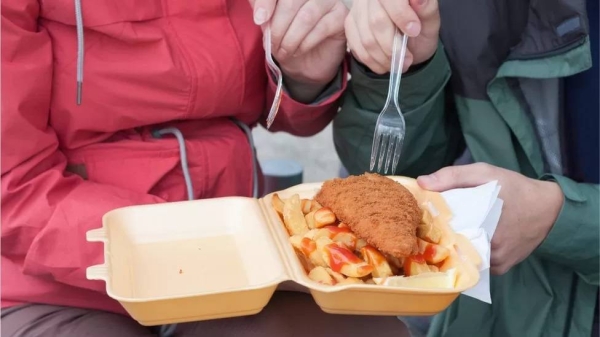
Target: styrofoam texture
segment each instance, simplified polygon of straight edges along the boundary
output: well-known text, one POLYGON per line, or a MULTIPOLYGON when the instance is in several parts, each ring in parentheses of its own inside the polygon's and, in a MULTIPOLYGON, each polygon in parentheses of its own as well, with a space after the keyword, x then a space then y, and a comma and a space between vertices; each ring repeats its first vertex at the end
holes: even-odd
MULTIPOLYGON (((336 286, 321 285, 309 279, 289 242, 286 229, 271 205, 272 193, 261 199, 230 197, 151 205, 125 207, 107 213, 103 218, 103 227, 87 233, 88 241, 104 242, 105 264, 88 267, 87 278, 106 281, 107 294, 121 303, 131 316, 143 325, 154 325, 249 315, 260 312, 281 282, 291 280, 309 289, 317 304, 327 313, 367 315, 431 315, 442 311, 463 291, 478 283, 477 257, 468 254, 455 257, 455 263, 462 265, 462 278, 455 289, 425 289, 390 287, 365 284, 355 284, 336 286)), ((392 177, 411 190, 420 203, 427 202, 435 204, 443 223, 439 224, 446 232, 445 238, 454 238, 447 224, 447 211, 439 194, 420 190, 412 178, 392 177)), ((321 182, 299 185, 277 193, 284 199, 296 193, 302 198, 312 198, 321 186, 321 182)), ((473 252, 467 239, 450 240, 446 245, 458 245, 458 251, 473 252)))

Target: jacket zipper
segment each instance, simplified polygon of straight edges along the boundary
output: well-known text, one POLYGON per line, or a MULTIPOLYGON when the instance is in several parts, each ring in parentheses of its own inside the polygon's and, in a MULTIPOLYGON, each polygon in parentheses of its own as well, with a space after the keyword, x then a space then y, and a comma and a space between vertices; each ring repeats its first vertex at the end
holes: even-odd
POLYGON ((574 41, 562 46, 545 52, 534 54, 528 55, 512 56, 512 52, 506 60, 508 61, 513 60, 531 60, 547 58, 554 56, 560 55, 572 50, 584 44, 588 36, 587 33, 585 36, 581 37, 574 41))

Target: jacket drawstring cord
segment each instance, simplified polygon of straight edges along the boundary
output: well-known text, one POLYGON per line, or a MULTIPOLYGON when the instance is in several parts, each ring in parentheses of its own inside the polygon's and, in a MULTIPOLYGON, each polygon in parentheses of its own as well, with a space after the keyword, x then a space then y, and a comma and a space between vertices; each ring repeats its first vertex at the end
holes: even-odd
POLYGON ((171 134, 175 136, 177 140, 179 145, 180 159, 185 183, 187 191, 188 200, 194 200, 194 191, 190 173, 189 172, 187 157, 187 153, 185 145, 185 140, 181 132, 178 128, 172 127, 156 130, 152 132, 153 137, 158 138, 162 138, 163 135, 167 134, 171 134))
POLYGON ((77 39, 77 63, 76 68, 77 75, 76 79, 77 83, 76 96, 76 101, 77 105, 81 105, 82 99, 83 74, 84 58, 84 34, 82 14, 81 5, 81 0, 75 0, 75 13, 76 17, 77 39))

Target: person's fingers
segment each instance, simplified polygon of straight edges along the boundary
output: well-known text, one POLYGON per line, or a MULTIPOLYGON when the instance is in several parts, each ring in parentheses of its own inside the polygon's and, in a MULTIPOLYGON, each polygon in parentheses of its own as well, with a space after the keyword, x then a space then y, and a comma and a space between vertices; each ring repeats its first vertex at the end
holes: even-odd
POLYGON ((270 22, 271 28, 271 32, 272 50, 276 52, 281 48, 281 43, 297 13, 308 0, 281 0, 277 1, 275 9, 270 22))
MULTIPOLYGON (((354 17, 361 40, 362 45, 364 48, 377 63, 385 68, 389 68, 391 58, 384 52, 375 35, 381 33, 385 34, 385 32, 376 32, 370 24, 371 22, 370 16, 374 15, 380 18, 387 19, 389 22, 389 18, 382 17, 381 13, 385 13, 382 8, 374 7, 370 4, 374 1, 368 0, 363 0, 356 3, 357 9, 354 13, 354 17)), ((393 40, 393 34, 392 36, 392 42, 393 40)), ((393 23, 391 23, 393 28, 393 23)))
POLYGON ((357 60, 366 66, 372 71, 379 74, 383 74, 389 71, 389 65, 387 65, 387 68, 381 65, 372 58, 362 45, 362 43, 358 31, 356 23, 352 15, 348 15, 345 22, 345 26, 346 38, 347 38, 349 47, 352 53, 357 60))
MULTIPOLYGON (((282 54, 283 57, 295 55, 299 47, 311 32, 320 23, 322 27, 324 25, 320 21, 332 10, 335 3, 334 1, 316 1, 308 1, 298 10, 281 42, 280 48, 278 52, 282 54)), ((320 38, 320 41, 326 37, 320 34, 316 38, 320 38)), ((318 33, 326 33, 321 30, 324 28, 319 28, 318 33)))
POLYGON ((409 0, 410 7, 411 7, 421 22, 437 17, 439 14, 438 0, 409 0))
POLYGON ((418 184, 423 188, 428 190, 440 192, 455 188, 460 188, 473 187, 484 184, 490 181, 498 178, 494 167, 490 165, 482 163, 475 163, 475 164, 445 167, 432 174, 418 177, 417 180, 418 184))
POLYGON ((438 4, 438 0, 410 0, 410 5, 415 12, 419 19, 421 24, 421 30, 420 35, 427 37, 437 37, 441 23, 438 4))
POLYGON ((394 37, 396 27, 387 14, 385 10, 378 1, 368 1, 368 24, 372 32, 374 32, 374 36, 383 52, 384 52, 388 60, 388 63, 391 62, 394 37))
POLYGON ((356 48, 354 46, 360 44, 360 37, 358 36, 358 32, 355 26, 354 21, 352 15, 348 15, 344 22, 344 29, 346 37, 347 43, 347 47, 348 51, 352 54, 355 59, 362 62, 359 55, 355 51, 356 48))
POLYGON ((253 15, 254 21, 256 25, 261 25, 268 21, 272 16, 276 6, 277 0, 249 0, 252 8, 253 8, 253 15))
POLYGON ((390 18, 401 31, 411 37, 415 37, 419 35, 421 30, 421 23, 419 18, 415 12, 411 7, 408 0, 378 0, 387 13, 390 18))
POLYGON ((316 25, 303 40, 298 48, 298 53, 305 53, 313 49, 326 39, 337 36, 342 41, 345 39, 343 22, 346 18, 348 11, 347 7, 341 2, 335 2, 333 8, 319 20, 316 25))

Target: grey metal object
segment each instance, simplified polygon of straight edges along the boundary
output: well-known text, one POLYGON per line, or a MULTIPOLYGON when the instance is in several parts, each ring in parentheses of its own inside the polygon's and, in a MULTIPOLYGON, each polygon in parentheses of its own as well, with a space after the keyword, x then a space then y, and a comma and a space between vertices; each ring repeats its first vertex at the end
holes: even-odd
POLYGON ((303 183, 303 167, 297 161, 286 159, 274 159, 272 160, 266 160, 261 162, 261 165, 264 177, 263 194, 267 194, 276 191, 285 189, 303 183))

